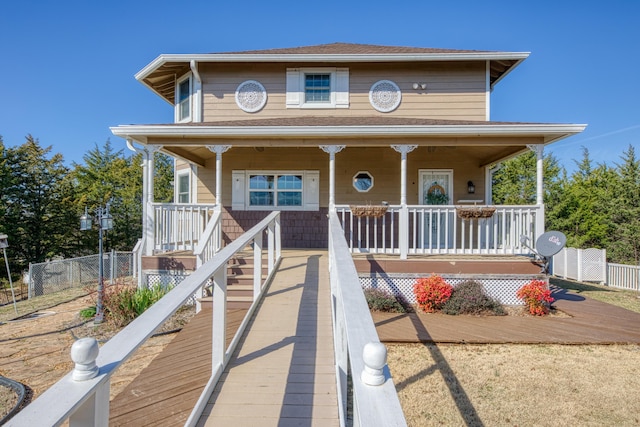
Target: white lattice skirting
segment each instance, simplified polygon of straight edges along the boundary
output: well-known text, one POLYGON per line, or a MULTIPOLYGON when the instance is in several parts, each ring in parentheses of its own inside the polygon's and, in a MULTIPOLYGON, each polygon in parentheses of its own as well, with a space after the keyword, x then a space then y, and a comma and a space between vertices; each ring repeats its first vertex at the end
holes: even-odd
MULTIPOLYGON (((504 305, 523 305, 523 302, 516 297, 517 290, 534 279, 542 280, 546 281, 545 276, 535 275, 526 276, 522 275, 515 276, 507 275, 464 275, 460 274, 450 275, 443 274, 442 276, 450 285, 455 286, 467 280, 474 280, 481 283, 487 295, 497 300, 504 305)), ((430 276, 430 274, 389 273, 391 274, 378 274, 367 276, 360 275, 360 280, 364 289, 371 288, 375 288, 387 291, 397 296, 400 296, 408 302, 412 304, 416 303, 413 287, 416 279, 430 276)))

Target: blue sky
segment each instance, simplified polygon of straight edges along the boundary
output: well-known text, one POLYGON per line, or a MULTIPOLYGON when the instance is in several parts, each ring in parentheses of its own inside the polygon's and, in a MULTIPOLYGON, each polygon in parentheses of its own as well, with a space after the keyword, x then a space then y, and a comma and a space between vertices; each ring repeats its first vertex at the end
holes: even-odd
POLYGON ((123 140, 110 134, 110 125, 172 122, 172 107, 134 79, 133 75, 161 53, 202 53, 290 47, 337 42, 462 49, 531 52, 530 57, 497 85, 491 97, 492 120, 588 124, 587 131, 548 147, 570 172, 582 156, 581 146, 588 148, 593 161, 614 164, 630 144, 638 148, 640 141, 640 84, 637 76, 640 65, 640 2, 631 0, 592 1, 539 0, 528 2, 506 1, 342 1, 326 0, 321 7, 300 1, 159 1, 112 0, 108 2, 28 0, 4 2, 0 12, 0 75, 3 101, 0 105, 0 134, 7 146, 21 145, 29 133, 57 153, 62 153, 67 163, 82 162, 83 154, 110 138, 115 148, 127 150, 123 140))

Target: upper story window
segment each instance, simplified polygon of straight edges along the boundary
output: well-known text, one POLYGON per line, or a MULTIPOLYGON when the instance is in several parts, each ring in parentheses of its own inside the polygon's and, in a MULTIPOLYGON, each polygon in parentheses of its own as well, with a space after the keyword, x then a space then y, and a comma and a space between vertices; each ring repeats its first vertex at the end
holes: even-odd
POLYGON ((327 73, 328 74, 305 74, 305 103, 317 103, 315 102, 327 103, 331 103, 331 74, 327 73))
POLYGON ((189 121, 191 118, 191 106, 192 84, 192 80, 190 74, 184 78, 178 81, 176 87, 176 109, 175 118, 176 122, 180 122, 189 121))
POLYGON ((286 80, 286 108, 349 108, 349 70, 345 68, 335 68, 323 67, 321 68, 297 68, 287 69, 286 80))

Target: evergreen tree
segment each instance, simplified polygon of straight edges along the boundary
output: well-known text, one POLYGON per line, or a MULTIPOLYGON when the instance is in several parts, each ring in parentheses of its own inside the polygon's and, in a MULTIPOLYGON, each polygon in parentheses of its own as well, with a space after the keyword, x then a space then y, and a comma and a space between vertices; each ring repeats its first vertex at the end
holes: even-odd
POLYGON ((636 159, 634 147, 630 145, 621 157, 624 163, 617 165, 618 181, 611 195, 611 199, 615 208, 611 210, 610 219, 614 227, 612 242, 608 249, 608 256, 620 263, 631 263, 636 265, 640 263, 640 160, 636 159))
POLYGON ((29 134, 24 144, 14 148, 2 148, 2 171, 3 188, 2 203, 4 207, 0 221, 5 229, 10 241, 13 267, 11 271, 20 271, 26 268, 29 262, 40 262, 65 252, 64 236, 69 232, 69 214, 64 208, 64 201, 70 197, 69 187, 64 184, 68 169, 64 166, 61 154, 55 154, 48 159, 52 147, 42 148, 38 140, 29 134))
MULTIPOLYGON (((74 169, 72 173, 76 194, 75 211, 78 218, 84 213, 85 206, 93 217, 97 209, 109 203, 110 207, 110 213, 113 217, 114 228, 105 234, 105 244, 108 249, 123 250, 127 251, 131 250, 141 235, 141 216, 142 208, 141 201, 142 195, 140 159, 135 157, 126 158, 121 150, 115 151, 108 139, 102 148, 96 146, 83 156, 84 165, 74 164, 74 169)), ((97 225, 90 231, 85 231, 82 240, 80 250, 85 253, 97 253, 98 239, 97 225)))
MULTIPOLYGON (((493 204, 504 205, 536 205, 537 173, 536 154, 530 151, 502 163, 498 171, 494 172, 492 187, 493 204)), ((551 195, 560 186, 559 177, 562 170, 553 154, 549 153, 543 157, 543 183, 545 191, 543 196, 545 204, 551 195)))

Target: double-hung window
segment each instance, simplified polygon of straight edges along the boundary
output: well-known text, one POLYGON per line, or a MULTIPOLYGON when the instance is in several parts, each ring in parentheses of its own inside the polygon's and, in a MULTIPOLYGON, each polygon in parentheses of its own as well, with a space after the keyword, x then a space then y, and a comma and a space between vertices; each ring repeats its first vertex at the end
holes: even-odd
POLYGON ((185 172, 179 172, 177 176, 177 180, 176 197, 178 203, 190 203, 191 199, 190 182, 190 174, 188 170, 185 172))
POLYGON ((349 70, 344 68, 320 67, 318 68, 293 68, 287 69, 286 80, 286 108, 312 108, 316 109, 325 108, 349 108, 349 70))
POLYGON ((232 209, 237 210, 319 210, 319 172, 315 170, 295 171, 256 171, 234 170, 232 174, 233 185, 232 190, 232 209))
POLYGON ((331 73, 311 73, 309 74, 305 74, 305 103, 331 103, 331 73))
POLYGON ((191 120, 192 110, 191 106, 192 90, 192 80, 190 74, 188 76, 178 81, 176 87, 176 107, 175 118, 176 122, 182 122, 191 120))

